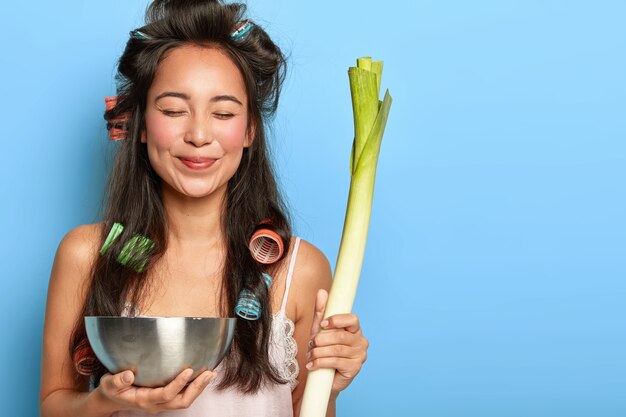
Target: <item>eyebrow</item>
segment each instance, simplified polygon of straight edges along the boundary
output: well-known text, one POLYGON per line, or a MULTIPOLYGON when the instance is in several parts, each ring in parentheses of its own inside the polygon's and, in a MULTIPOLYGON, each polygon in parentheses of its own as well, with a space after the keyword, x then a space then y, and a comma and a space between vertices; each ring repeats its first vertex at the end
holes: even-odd
POLYGON ((234 96, 230 95, 217 95, 219 96, 215 96, 209 101, 213 102, 226 101, 231 101, 243 106, 242 102, 239 100, 234 96))
MULTIPOLYGON (((166 92, 162 93, 156 97, 154 101, 156 102, 161 99, 165 97, 171 97, 180 98, 186 100, 190 100, 190 96, 184 93, 177 92, 173 92, 169 91, 171 92, 166 92)), ((218 95, 211 98, 209 101, 213 103, 223 101, 231 101, 243 106, 242 102, 234 96, 230 95, 218 95)))
POLYGON ((156 102, 161 99, 165 97, 171 97, 180 98, 185 100, 189 100, 191 98, 186 94, 178 92, 164 92, 157 96, 154 101, 156 102))

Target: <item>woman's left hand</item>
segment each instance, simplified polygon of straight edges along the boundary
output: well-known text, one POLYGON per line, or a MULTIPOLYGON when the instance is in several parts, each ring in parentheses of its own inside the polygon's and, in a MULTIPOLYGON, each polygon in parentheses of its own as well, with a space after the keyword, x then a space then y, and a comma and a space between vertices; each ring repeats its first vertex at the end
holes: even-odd
POLYGON ((323 321, 323 316, 328 297, 328 293, 324 290, 319 290, 316 298, 315 313, 311 330, 311 337, 308 345, 307 362, 307 369, 311 371, 320 368, 332 368, 336 370, 331 392, 335 396, 349 385, 360 370, 367 358, 368 340, 363 336, 357 314, 339 314, 331 316, 323 321))

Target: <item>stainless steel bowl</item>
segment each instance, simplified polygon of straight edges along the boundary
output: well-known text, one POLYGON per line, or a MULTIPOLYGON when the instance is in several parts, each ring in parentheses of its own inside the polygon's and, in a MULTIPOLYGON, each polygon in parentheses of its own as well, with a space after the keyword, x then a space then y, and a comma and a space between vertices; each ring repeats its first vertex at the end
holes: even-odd
POLYGON ((126 317, 86 316, 85 321, 87 334, 91 347, 98 358, 111 373, 117 373, 126 370, 132 370, 135 375, 135 385, 149 387, 163 386, 170 382, 183 370, 190 367, 194 370, 193 379, 203 371, 215 369, 227 352, 233 338, 236 318, 153 317, 126 317))

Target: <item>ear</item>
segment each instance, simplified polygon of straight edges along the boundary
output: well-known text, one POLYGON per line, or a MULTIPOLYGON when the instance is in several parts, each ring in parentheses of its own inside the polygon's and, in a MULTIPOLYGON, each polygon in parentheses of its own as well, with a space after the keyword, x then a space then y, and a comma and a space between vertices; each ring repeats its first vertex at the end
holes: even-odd
POLYGON ((255 136, 256 132, 256 126, 253 120, 250 120, 248 128, 246 132, 246 136, 244 140, 244 148, 247 148, 251 146, 254 141, 255 136))

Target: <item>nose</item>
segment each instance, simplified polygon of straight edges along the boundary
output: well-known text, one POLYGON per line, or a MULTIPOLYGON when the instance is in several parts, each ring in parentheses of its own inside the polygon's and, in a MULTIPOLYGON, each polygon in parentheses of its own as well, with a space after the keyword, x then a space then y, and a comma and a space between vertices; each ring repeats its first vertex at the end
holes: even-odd
POLYGON ((187 131, 185 135, 185 141, 192 144, 197 147, 200 147, 213 141, 211 128, 209 120, 201 115, 197 114, 191 117, 187 131))

